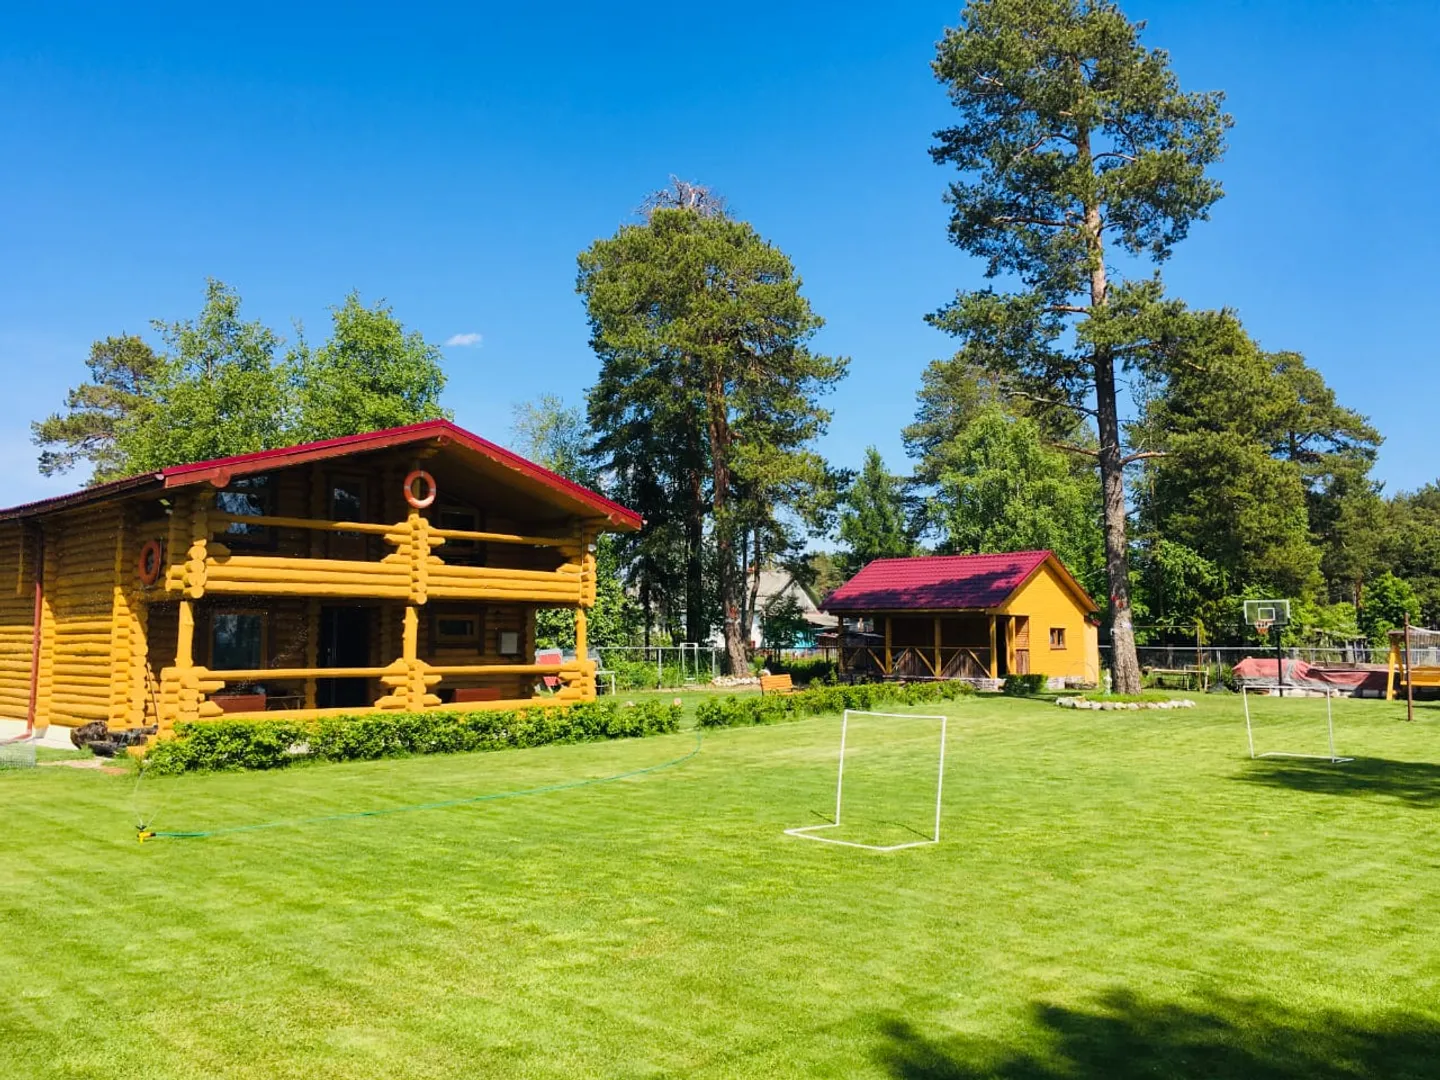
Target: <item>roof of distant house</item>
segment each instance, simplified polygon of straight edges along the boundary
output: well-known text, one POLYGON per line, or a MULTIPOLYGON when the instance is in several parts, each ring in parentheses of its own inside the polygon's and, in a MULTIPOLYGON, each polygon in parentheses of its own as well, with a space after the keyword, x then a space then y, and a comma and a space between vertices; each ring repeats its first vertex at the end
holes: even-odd
POLYGON ((79 491, 0 510, 0 520, 31 517, 101 501, 139 490, 165 490, 205 483, 224 488, 232 478, 360 453, 428 442, 441 446, 452 445, 478 455, 590 512, 603 517, 620 529, 638 529, 644 520, 635 512, 442 418, 400 427, 175 466, 101 484, 79 491))
POLYGON ((1047 562, 1055 568, 1090 612, 1099 609, 1052 551, 1042 550, 999 554, 883 558, 872 561, 843 586, 828 595, 821 609, 834 612, 987 610, 1000 607, 1047 562))

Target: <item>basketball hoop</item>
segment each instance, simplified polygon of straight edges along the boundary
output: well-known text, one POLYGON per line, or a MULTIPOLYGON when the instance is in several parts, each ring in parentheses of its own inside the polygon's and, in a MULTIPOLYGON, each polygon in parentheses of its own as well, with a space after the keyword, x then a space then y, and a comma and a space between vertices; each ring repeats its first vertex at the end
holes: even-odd
POLYGON ((1273 623, 1273 620, 1267 619, 1260 619, 1254 625, 1255 629, 1262 639, 1268 637, 1268 632, 1273 623))

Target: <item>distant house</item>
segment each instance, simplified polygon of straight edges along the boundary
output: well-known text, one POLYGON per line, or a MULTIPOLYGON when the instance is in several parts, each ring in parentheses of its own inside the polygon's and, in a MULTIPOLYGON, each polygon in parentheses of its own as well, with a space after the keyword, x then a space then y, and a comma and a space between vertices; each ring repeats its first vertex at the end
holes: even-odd
POLYGON ((759 648, 764 643, 763 623, 767 610, 787 599, 792 600, 808 626, 791 644, 798 649, 814 647, 816 635, 839 627, 839 618, 821 611, 815 596, 790 573, 774 570, 761 570, 753 613, 749 630, 751 646, 759 648))
POLYGON ((821 609, 843 619, 848 632, 839 636, 839 661, 842 673, 901 678, 999 679, 1008 674, 1036 674, 1073 680, 1098 681, 1099 673, 1097 606, 1055 555, 1047 550, 1018 553, 878 559, 825 599, 821 609))

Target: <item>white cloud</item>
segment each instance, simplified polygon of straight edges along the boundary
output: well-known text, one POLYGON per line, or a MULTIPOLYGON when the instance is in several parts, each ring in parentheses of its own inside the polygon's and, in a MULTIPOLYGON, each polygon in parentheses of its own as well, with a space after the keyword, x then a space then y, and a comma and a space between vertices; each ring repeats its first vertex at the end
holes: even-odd
POLYGON ((474 332, 454 334, 443 342, 443 346, 448 347, 480 347, 482 340, 482 334, 474 332))

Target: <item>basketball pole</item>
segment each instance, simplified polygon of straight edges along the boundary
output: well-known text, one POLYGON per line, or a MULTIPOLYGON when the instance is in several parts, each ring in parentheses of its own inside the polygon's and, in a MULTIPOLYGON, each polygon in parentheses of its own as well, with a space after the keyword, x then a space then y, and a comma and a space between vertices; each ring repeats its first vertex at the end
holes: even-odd
POLYGON ((1283 698, 1285 693, 1285 683, 1281 650, 1279 627, 1273 624, 1270 629, 1276 631, 1275 644, 1275 648, 1277 660, 1277 674, 1278 696, 1283 698))

